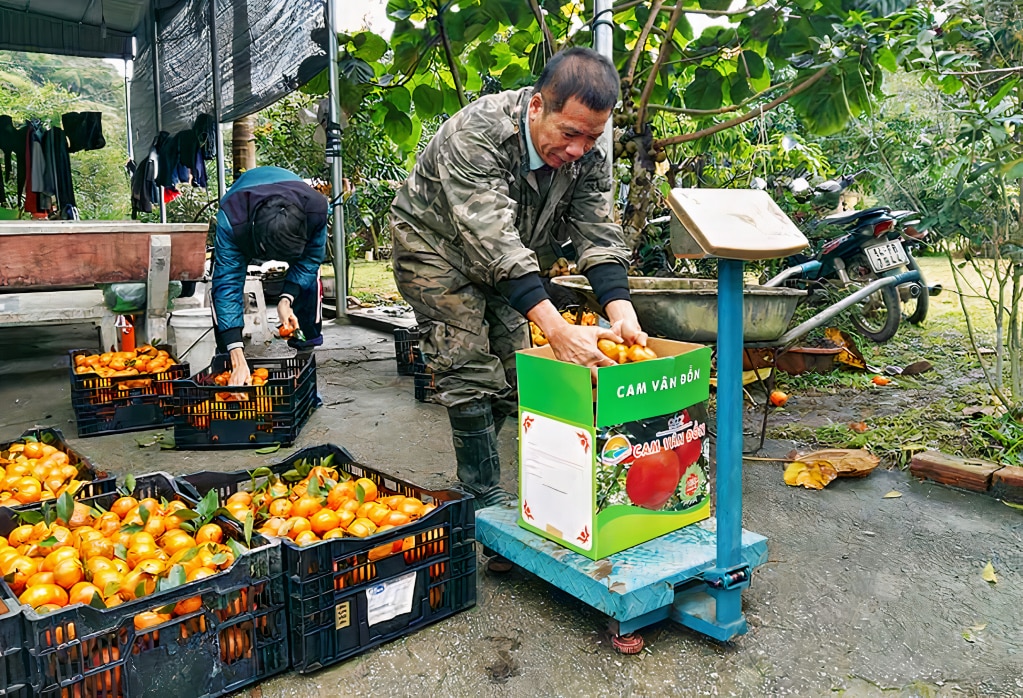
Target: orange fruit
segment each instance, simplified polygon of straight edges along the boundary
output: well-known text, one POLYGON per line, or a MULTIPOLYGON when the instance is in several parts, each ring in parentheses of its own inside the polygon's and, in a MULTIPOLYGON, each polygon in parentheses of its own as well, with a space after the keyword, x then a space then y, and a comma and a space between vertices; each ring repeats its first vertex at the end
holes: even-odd
POLYGON ((79 548, 83 559, 89 560, 96 559, 112 558, 114 553, 114 543, 107 538, 101 537, 89 540, 80 544, 79 548))
POLYGON ((375 482, 367 478, 360 478, 355 481, 356 493, 356 498, 361 490, 362 496, 361 498, 363 502, 376 500, 378 493, 377 486, 375 482))
POLYGON ((199 567, 189 573, 186 578, 188 582, 194 581, 215 575, 217 571, 211 568, 205 567, 199 567))
POLYGON ((291 510, 291 515, 299 517, 309 518, 323 508, 320 498, 305 495, 298 498, 293 504, 291 510))
POLYGON ((80 560, 76 559, 65 559, 58 562, 53 569, 54 579, 56 584, 65 589, 69 589, 79 582, 83 581, 84 577, 84 572, 80 560))
POLYGON ((146 559, 155 558, 158 549, 155 543, 151 543, 143 541, 130 546, 127 551, 127 561, 130 567, 136 568, 139 562, 146 559))
POLYGON ((54 573, 51 571, 42 571, 37 572, 27 579, 25 584, 26 588, 42 584, 51 584, 55 583, 54 573))
POLYGON ((398 507, 397 511, 407 514, 412 519, 419 518, 423 513, 423 503, 417 498, 408 497, 398 507))
POLYGON ((381 525, 388 525, 396 527, 407 524, 411 520, 409 515, 400 511, 389 511, 381 522, 381 525))
POLYGON ((405 499, 405 495, 392 495, 379 499, 379 501, 389 508, 392 509, 397 509, 398 505, 405 499))
POLYGON ((82 581, 72 586, 69 592, 69 605, 79 603, 88 605, 92 602, 93 598, 97 596, 102 600, 103 596, 101 590, 96 586, 89 582, 82 581))
POLYGON ((173 613, 176 616, 186 615, 199 610, 202 606, 202 601, 201 596, 196 596, 180 601, 174 606, 173 613))
POLYGON ((252 494, 246 491, 237 491, 228 497, 226 501, 226 505, 229 505, 235 502, 240 502, 247 507, 252 503, 252 494))
POLYGON ((339 528, 346 528, 354 521, 356 517, 354 512, 344 509, 338 511, 339 519, 339 528))
POLYGON ((350 524, 347 530, 349 534, 358 537, 366 537, 376 532, 377 528, 375 524, 371 520, 364 518, 358 518, 350 524))
POLYGON ((103 570, 112 570, 116 571, 116 567, 112 561, 108 556, 94 556, 86 558, 85 567, 89 576, 94 576, 103 570))
POLYGON ((249 505, 238 501, 226 504, 226 508, 230 515, 240 522, 245 522, 247 518, 251 517, 252 515, 249 505))
POLYGON ((139 503, 134 497, 128 496, 122 496, 113 502, 109 510, 115 514, 122 520, 127 514, 129 512, 137 507, 139 503))
POLYGON ((213 523, 209 523, 200 527, 196 534, 195 539, 197 544, 201 544, 211 542, 220 543, 223 539, 223 531, 219 524, 213 523))
POLYGON ((294 538, 295 543, 300 546, 303 546, 318 542, 320 540, 316 533, 310 530, 308 531, 303 531, 297 534, 294 538))
POLYGON ((120 588, 123 578, 122 574, 115 569, 104 569, 94 573, 91 581, 101 592, 104 597, 116 596, 120 588))
POLYGON ((196 541, 186 532, 180 529, 173 529, 162 536, 159 542, 164 551, 171 555, 180 551, 189 549, 195 547, 196 541))
POLYGON ((32 540, 34 533, 34 527, 28 524, 19 526, 12 530, 8 536, 8 544, 13 547, 17 547, 32 540))
POLYGON ((356 518, 370 518, 369 516, 370 512, 376 509, 380 506, 374 501, 365 501, 355 510, 356 518))
POLYGON ((66 606, 68 602, 68 594, 64 589, 55 584, 40 584, 27 589, 19 596, 19 601, 24 604, 32 607, 33 609, 43 605, 52 604, 61 607, 66 606))
POLYGON ((385 518, 390 514, 394 513, 384 505, 373 503, 377 505, 372 507, 367 516, 372 522, 378 526, 382 524, 385 518))
POLYGON ((134 616, 134 623, 136 630, 142 631, 161 624, 170 620, 171 616, 166 614, 161 614, 151 611, 145 611, 134 616))
POLYGON ((286 529, 286 535, 294 540, 301 532, 311 530, 311 524, 309 520, 303 517, 291 516, 281 528, 282 531, 286 529))
POLYGON ((40 565, 40 570, 53 572, 57 564, 64 560, 70 559, 77 560, 79 556, 78 551, 70 547, 62 547, 47 554, 42 561, 40 565))
POLYGON ((291 515, 292 507, 292 502, 286 498, 273 499, 268 508, 268 513, 270 517, 281 517, 286 518, 291 515))
POLYGON ((24 444, 23 453, 28 459, 35 459, 42 458, 44 455, 43 444, 37 441, 29 441, 24 444))
POLYGON ((310 519, 311 530, 314 534, 321 535, 326 532, 339 526, 340 522, 340 515, 332 509, 324 508, 316 512, 310 519))
POLYGON ((16 500, 24 504, 38 502, 41 496, 42 486, 39 480, 30 476, 26 476, 19 479, 10 490, 16 500))

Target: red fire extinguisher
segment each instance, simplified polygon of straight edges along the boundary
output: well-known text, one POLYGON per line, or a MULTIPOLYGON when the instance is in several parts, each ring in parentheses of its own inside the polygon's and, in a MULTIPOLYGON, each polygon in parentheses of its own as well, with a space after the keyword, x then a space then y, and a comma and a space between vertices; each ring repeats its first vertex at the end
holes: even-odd
POLYGON ((115 325, 120 331, 120 351, 134 351, 136 347, 135 340, 135 332, 133 322, 133 316, 125 315, 120 315, 116 320, 115 325))

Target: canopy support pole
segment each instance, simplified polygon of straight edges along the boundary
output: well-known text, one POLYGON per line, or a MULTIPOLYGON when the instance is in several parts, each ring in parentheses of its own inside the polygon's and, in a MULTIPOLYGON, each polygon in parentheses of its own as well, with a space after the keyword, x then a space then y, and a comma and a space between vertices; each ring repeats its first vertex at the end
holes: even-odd
POLYGON ((130 94, 133 75, 133 59, 125 59, 124 60, 124 67, 125 77, 124 81, 126 121, 126 135, 127 157, 129 161, 134 161, 131 112, 131 99, 130 94))
MULTIPOLYGON (((156 123, 158 133, 163 130, 162 119, 162 109, 160 67, 159 32, 159 28, 158 19, 154 10, 153 25, 152 23, 153 37, 152 49, 153 61, 153 78, 155 95, 156 123)), ((159 191, 160 223, 167 223, 167 217, 166 206, 164 202, 164 188, 160 186, 159 191)))
POLYGON ((216 135, 215 140, 218 189, 218 199, 222 199, 226 191, 226 178, 224 144, 221 124, 222 106, 222 95, 221 66, 219 58, 219 46, 216 28, 216 0, 208 0, 208 10, 209 40, 211 56, 212 81, 214 112, 214 118, 216 125, 216 135))
POLYGON ((332 226, 334 278, 336 317, 340 318, 346 314, 347 304, 347 265, 342 196, 343 174, 342 152, 340 138, 340 107, 338 89, 339 68, 338 63, 339 46, 337 35, 337 11, 336 0, 326 0, 326 11, 329 89, 329 103, 327 133, 327 154, 331 161, 331 194, 333 207, 332 226))

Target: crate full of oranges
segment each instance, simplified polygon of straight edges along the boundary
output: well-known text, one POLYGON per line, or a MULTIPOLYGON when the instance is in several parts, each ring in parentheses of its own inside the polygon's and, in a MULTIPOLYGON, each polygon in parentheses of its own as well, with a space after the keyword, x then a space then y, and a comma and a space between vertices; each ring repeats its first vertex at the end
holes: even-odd
POLYGON ((75 502, 67 495, 20 512, 0 511, 0 597, 17 598, 22 613, 36 695, 136 697, 141 686, 173 686, 178 695, 222 695, 287 668, 288 658, 283 576, 279 543, 244 530, 222 515, 214 497, 197 502, 185 496, 169 475, 158 473, 127 479, 118 491, 75 502))
POLYGON ((248 385, 229 386, 231 364, 229 355, 216 355, 211 365, 190 378, 173 381, 174 409, 174 438, 177 448, 184 449, 267 446, 271 444, 287 445, 293 442, 314 408, 317 400, 315 361, 314 357, 277 359, 247 358, 251 379, 248 385))
POLYGON ((0 444, 0 507, 20 509, 38 502, 55 499, 66 492, 79 499, 114 491, 115 480, 97 468, 90 460, 69 447, 60 431, 49 426, 26 431, 16 440, 0 444))
POLYGON ((174 406, 171 381, 189 376, 189 364, 178 362, 169 352, 170 347, 166 345, 146 345, 129 352, 108 352, 97 354, 81 349, 69 351, 71 399, 75 413, 79 436, 89 436, 163 427, 172 424, 174 406))
POLYGON ((475 521, 471 498, 458 492, 426 490, 355 462, 349 452, 331 444, 301 450, 281 463, 251 471, 195 473, 179 479, 183 486, 193 488, 192 497, 215 492, 232 517, 262 533, 279 538, 288 582, 288 609, 293 669, 304 672, 330 665, 476 604, 475 521))

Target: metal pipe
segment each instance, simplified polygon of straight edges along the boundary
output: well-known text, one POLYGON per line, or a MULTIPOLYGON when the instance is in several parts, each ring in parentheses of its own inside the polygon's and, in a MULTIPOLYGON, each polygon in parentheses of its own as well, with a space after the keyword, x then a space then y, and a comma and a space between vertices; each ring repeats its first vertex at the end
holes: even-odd
POLYGON ((766 287, 778 287, 786 280, 797 274, 801 276, 809 272, 813 272, 821 267, 821 263, 815 259, 804 263, 784 270, 763 284, 766 287))
POLYGON ((216 28, 216 0, 208 0, 208 8, 209 40, 211 56, 212 82, 214 113, 216 128, 215 142, 218 185, 218 198, 223 198, 226 191, 226 175, 224 145, 221 123, 222 113, 222 87, 221 64, 219 58, 219 45, 216 28))
POLYGON ((919 281, 920 277, 919 271, 914 270, 901 273, 897 275, 879 278, 836 303, 824 309, 820 312, 784 334, 771 345, 784 346, 802 337, 810 331, 815 329, 856 303, 884 287, 919 281))
MULTIPOLYGON (((334 283, 335 293, 336 317, 340 318, 346 313, 347 285, 346 271, 347 267, 342 197, 343 167, 340 142, 338 143, 337 152, 331 159, 331 191, 333 203, 332 227, 334 260, 334 283)), ((338 91, 339 68, 338 63, 339 48, 336 25, 338 14, 335 0, 326 0, 326 8, 329 90, 328 126, 340 123, 340 105, 338 91)))
POLYGON ((128 160, 134 161, 133 137, 132 130, 130 89, 133 76, 133 59, 125 59, 124 64, 125 78, 124 82, 125 86, 125 97, 127 156, 128 160))
MULTIPOLYGON (((613 61, 613 46, 612 27, 604 22, 610 22, 611 16, 612 0, 594 0, 593 34, 595 51, 613 61)), ((610 117, 602 135, 598 140, 598 146, 605 152, 608 172, 612 173, 613 161, 613 123, 610 117)))
MULTIPOLYGON (((742 367, 744 302, 743 261, 720 258, 718 266, 717 417, 716 455, 716 509, 717 529, 716 538, 717 570, 733 568, 741 562, 742 476, 742 367)), ((716 620, 719 626, 732 627, 742 624, 741 589, 720 592, 716 599, 716 620)))
MULTIPOLYGON (((153 36, 152 46, 153 60, 153 77, 155 97, 156 121, 156 125, 158 133, 163 130, 162 113, 161 82, 160 78, 159 41, 159 26, 155 8, 152 22, 153 36)), ((164 188, 160 186, 159 191, 160 223, 167 223, 167 217, 166 206, 164 202, 164 188)))

